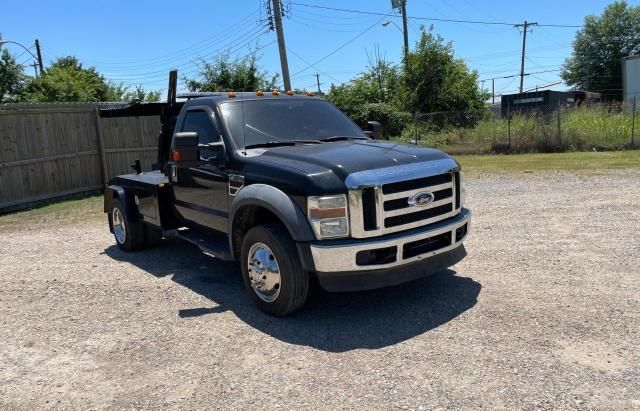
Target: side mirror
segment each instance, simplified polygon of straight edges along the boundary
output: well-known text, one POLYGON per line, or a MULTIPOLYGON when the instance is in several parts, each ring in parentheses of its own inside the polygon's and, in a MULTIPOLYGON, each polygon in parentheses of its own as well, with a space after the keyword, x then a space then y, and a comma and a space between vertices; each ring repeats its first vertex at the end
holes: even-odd
POLYGON ((199 137, 197 132, 178 132, 174 134, 173 145, 175 149, 181 149, 192 150, 197 149, 199 137))
POLYGON ((368 121, 367 124, 367 130, 364 132, 373 139, 378 140, 383 139, 383 132, 381 124, 377 121, 368 121))
POLYGON ((196 166, 200 161, 198 152, 200 150, 198 141, 200 140, 197 132, 176 132, 173 139, 170 159, 175 162, 178 167, 189 167, 196 166))

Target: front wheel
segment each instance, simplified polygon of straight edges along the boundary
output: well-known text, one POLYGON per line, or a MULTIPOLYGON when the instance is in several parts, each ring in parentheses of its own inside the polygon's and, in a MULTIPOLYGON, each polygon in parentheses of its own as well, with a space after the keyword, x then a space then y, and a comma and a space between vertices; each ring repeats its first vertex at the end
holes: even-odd
POLYGON ((113 233, 117 244, 123 251, 133 251, 142 247, 144 243, 144 229, 143 224, 139 221, 133 221, 126 216, 125 210, 123 204, 115 198, 112 203, 111 211, 109 215, 110 222, 113 228, 113 233))
POLYGON ((284 226, 277 224, 268 224, 254 227, 248 231, 243 240, 241 251, 241 259, 243 280, 248 293, 256 305, 263 311, 276 316, 284 316, 294 312, 303 306, 307 299, 309 287, 309 274, 302 269, 294 243, 284 226))

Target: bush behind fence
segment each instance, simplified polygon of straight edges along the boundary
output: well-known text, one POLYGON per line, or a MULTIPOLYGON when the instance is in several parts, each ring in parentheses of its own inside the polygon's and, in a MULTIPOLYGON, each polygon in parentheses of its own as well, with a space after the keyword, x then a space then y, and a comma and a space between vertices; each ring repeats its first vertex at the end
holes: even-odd
POLYGON ((396 139, 442 149, 455 154, 466 154, 578 151, 599 151, 638 148, 637 112, 631 105, 626 107, 618 104, 558 108, 549 114, 533 113, 512 113, 500 119, 492 110, 478 110, 414 114, 396 139))

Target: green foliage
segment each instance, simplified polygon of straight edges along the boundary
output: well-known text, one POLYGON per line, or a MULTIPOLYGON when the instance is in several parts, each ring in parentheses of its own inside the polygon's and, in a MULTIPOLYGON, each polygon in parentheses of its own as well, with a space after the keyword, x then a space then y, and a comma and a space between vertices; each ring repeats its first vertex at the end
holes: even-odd
POLYGON ((395 136, 400 134, 405 126, 411 122, 411 114, 409 113, 398 110, 395 105, 388 103, 368 103, 360 106, 360 112, 355 120, 361 127, 365 127, 367 121, 372 120, 379 121, 383 128, 383 134, 386 136, 395 136))
POLYGON ((160 100, 161 93, 159 90, 153 91, 148 91, 141 85, 137 85, 133 90, 121 84, 115 84, 110 82, 109 84, 108 101, 129 102, 135 101, 150 102, 156 102, 160 100))
POLYGON ((26 77, 21 66, 17 63, 15 59, 6 49, 2 49, 0 55, 0 103, 7 102, 11 102, 19 100, 24 88, 26 80, 26 77))
POLYGON ((513 115, 510 126, 506 119, 497 119, 491 116, 484 116, 472 127, 450 127, 438 130, 429 127, 428 123, 423 120, 406 126, 399 140, 405 142, 414 142, 417 137, 420 144, 441 149, 452 154, 468 154, 546 152, 567 151, 618 150, 630 147, 633 116, 629 111, 612 110, 607 106, 582 106, 561 112, 559 129, 557 114, 549 117, 533 115, 513 115), (511 136, 509 141, 509 126, 511 136))
POLYGON ((412 123, 411 113, 428 113, 436 111, 470 110, 483 108, 486 96, 478 89, 478 74, 474 71, 470 72, 463 61, 454 57, 451 43, 445 43, 441 37, 433 34, 431 28, 426 32, 423 27, 421 36, 414 49, 408 53, 404 64, 399 68, 388 61, 376 50, 368 55, 369 59, 367 70, 346 84, 332 85, 326 98, 336 105, 360 125, 364 126, 368 120, 380 120, 386 135, 396 136, 401 134, 403 129, 412 123))
POLYGON ((373 54, 368 53, 369 61, 366 71, 347 83, 339 85, 332 85, 326 98, 343 111, 363 128, 368 120, 375 120, 381 123, 385 135, 398 135, 404 126, 410 119, 410 114, 402 111, 397 101, 397 91, 400 78, 399 69, 381 55, 375 49, 373 54))
POLYGON ((434 35, 432 26, 427 31, 422 26, 420 39, 416 43, 415 49, 409 52, 405 58, 401 79, 399 94, 405 111, 421 113, 427 113, 441 111, 456 111, 483 108, 486 96, 478 89, 478 73, 474 70, 470 72, 463 60, 455 58, 453 47, 451 42, 446 43, 440 35, 434 35))
POLYGON ((259 58, 254 52, 246 57, 234 60, 230 60, 230 53, 225 53, 213 61, 209 62, 203 59, 200 64, 200 71, 197 79, 190 79, 186 77, 184 79, 188 89, 193 92, 198 91, 210 92, 217 91, 240 91, 271 90, 275 89, 278 77, 277 74, 270 77, 268 74, 260 69, 258 63, 259 58))
POLYGON ((25 96, 26 100, 34 102, 96 102, 109 100, 111 89, 104 79, 93 67, 85 68, 75 57, 69 56, 57 59, 40 77, 34 79, 27 84, 25 96))
POLYGON ((622 100, 622 70, 621 61, 623 57, 640 53, 640 6, 631 6, 625 1, 616 1, 605 8, 601 16, 586 16, 584 22, 584 27, 577 33, 573 43, 573 52, 571 57, 565 61, 561 74, 562 79, 569 85, 581 89, 603 93, 606 98, 618 100, 622 100))

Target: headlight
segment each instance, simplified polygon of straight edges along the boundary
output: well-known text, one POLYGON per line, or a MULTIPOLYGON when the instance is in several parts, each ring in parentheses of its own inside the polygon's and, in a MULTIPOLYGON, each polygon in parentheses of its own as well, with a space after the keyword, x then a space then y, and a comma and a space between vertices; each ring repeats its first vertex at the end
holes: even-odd
POLYGON ((315 196, 307 197, 307 215, 310 222, 318 239, 345 237, 349 236, 349 226, 346 195, 343 194, 339 195, 315 196))

